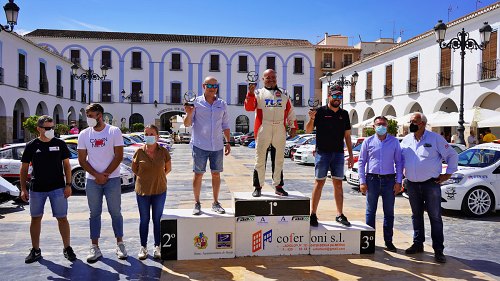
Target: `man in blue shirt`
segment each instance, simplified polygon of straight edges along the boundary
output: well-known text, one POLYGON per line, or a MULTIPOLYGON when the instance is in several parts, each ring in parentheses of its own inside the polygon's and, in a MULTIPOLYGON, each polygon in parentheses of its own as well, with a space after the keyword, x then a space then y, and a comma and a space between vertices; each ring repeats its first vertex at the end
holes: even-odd
POLYGON ((412 211, 412 221, 414 232, 413 241, 413 245, 405 251, 408 254, 423 252, 423 242, 425 241, 424 218, 424 209, 427 209, 431 227, 432 246, 435 253, 435 261, 442 263, 446 263, 446 258, 443 253, 444 247, 444 243, 443 224, 441 214, 441 192, 440 183, 448 180, 457 169, 458 161, 458 155, 442 136, 431 131, 425 130, 427 119, 424 114, 417 112, 412 115, 409 128, 411 133, 404 138, 401 145, 403 159, 409 199, 412 211), (447 163, 446 173, 442 175, 442 159, 447 163))
POLYGON ((206 170, 207 161, 209 160, 212 177, 213 198, 212 211, 221 214, 226 213, 218 201, 218 196, 220 188, 220 174, 223 170, 223 154, 228 155, 231 149, 229 144, 230 136, 230 129, 228 123, 227 103, 216 96, 217 94, 219 85, 217 80, 213 77, 206 77, 202 86, 204 90, 204 94, 196 98, 194 102, 194 106, 189 105, 185 105, 185 110, 187 114, 184 120, 184 125, 187 127, 192 126, 192 134, 191 141, 193 161, 193 190, 196 203, 193 211, 193 215, 201 215, 201 210, 200 197, 202 177, 206 170), (226 143, 222 142, 225 138, 226 143))
POLYGON ((403 167, 401 156, 401 150, 398 139, 387 133, 388 119, 383 116, 379 116, 374 119, 374 127, 376 134, 366 139, 362 144, 358 162, 359 166, 360 186, 360 191, 366 195, 366 223, 375 229, 375 221, 378 199, 380 195, 382 198, 384 215, 383 230, 386 250, 393 252, 398 252, 392 241, 393 233, 395 195, 401 192, 401 186, 403 167))

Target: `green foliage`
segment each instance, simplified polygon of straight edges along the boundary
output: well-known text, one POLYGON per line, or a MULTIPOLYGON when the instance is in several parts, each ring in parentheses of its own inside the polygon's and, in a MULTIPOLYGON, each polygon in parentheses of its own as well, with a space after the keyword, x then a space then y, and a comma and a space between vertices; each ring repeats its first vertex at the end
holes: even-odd
POLYGON ((128 131, 130 130, 126 127, 121 127, 120 129, 123 134, 130 132, 128 131))
POLYGON ((301 134, 305 134, 305 130, 296 130, 296 134, 298 135, 301 134))
POLYGON ((387 129, 388 133, 394 136, 397 136, 398 128, 398 124, 396 120, 388 120, 388 127, 387 129))
POLYGON ((38 136, 38 131, 36 130, 37 126, 37 122, 39 117, 40 116, 35 115, 28 117, 22 124, 23 128, 27 130, 28 130, 28 132, 37 136, 38 136))
POLYGON ((365 131, 365 135, 368 136, 366 137, 371 136, 375 134, 375 132, 374 128, 370 127, 368 127, 364 129, 365 131))
POLYGON ((134 123, 133 125, 132 123, 131 131, 134 132, 142 132, 144 131, 144 127, 145 127, 143 123, 134 123))
POLYGON ((68 134, 68 133, 70 129, 68 125, 64 124, 56 124, 54 129, 56 134, 61 135, 63 135, 68 134))

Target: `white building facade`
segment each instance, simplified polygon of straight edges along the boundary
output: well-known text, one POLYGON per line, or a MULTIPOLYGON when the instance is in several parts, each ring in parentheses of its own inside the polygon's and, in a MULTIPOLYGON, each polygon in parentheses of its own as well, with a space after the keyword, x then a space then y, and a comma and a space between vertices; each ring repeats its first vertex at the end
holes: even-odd
MULTIPOLYGON (((341 75, 346 76, 350 81, 355 70, 359 75, 357 83, 354 87, 345 87, 344 92, 343 108, 348 111, 352 125, 379 115, 391 115, 397 117, 401 117, 417 111, 422 112, 427 115, 438 111, 451 112, 458 112, 460 104, 461 66, 460 50, 441 50, 436 41, 434 29, 404 42, 389 49, 365 58, 333 73, 332 81, 339 79, 341 75)), ((500 111, 500 77, 498 30, 500 26, 500 4, 496 3, 447 24, 446 43, 463 29, 480 44, 480 37, 479 30, 485 22, 489 23, 493 29, 491 40, 486 50, 466 50, 465 58, 464 87, 464 110, 478 107, 500 111)), ((328 84, 326 77, 322 77, 322 100, 326 101, 328 84)), ((433 129, 445 133, 455 133, 456 127, 452 127, 433 129)), ((499 135, 500 129, 493 126, 491 129, 499 135)), ((437 23, 429 23, 431 29, 437 23)), ((466 124, 466 138, 468 134, 467 126, 472 125, 466 124)), ((354 134, 363 134, 354 129, 354 134)))

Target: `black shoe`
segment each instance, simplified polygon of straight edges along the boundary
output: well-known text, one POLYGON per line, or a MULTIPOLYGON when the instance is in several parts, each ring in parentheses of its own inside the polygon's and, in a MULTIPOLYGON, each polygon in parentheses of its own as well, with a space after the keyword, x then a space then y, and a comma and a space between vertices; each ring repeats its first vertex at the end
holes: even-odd
POLYGON ((255 188, 254 192, 252 194, 253 197, 260 197, 261 195, 261 189, 263 188, 255 188))
POLYGON ((284 190, 282 186, 276 186, 275 190, 275 194, 276 194, 280 196, 288 196, 288 193, 284 190))
POLYGON ((407 254, 411 254, 420 253, 424 251, 424 248, 422 244, 417 244, 413 243, 412 246, 405 250, 406 255, 407 254))
POLYGON ((39 260, 42 258, 41 251, 41 249, 35 250, 33 247, 30 251, 29 255, 25 258, 25 263, 29 264, 39 260))
POLYGON ((310 226, 317 227, 318 227, 318 223, 319 225, 317 215, 314 213, 313 212, 310 216, 310 226))
POLYGON ((72 261, 76 260, 76 256, 71 246, 69 246, 63 250, 64 257, 70 261, 72 261))
POLYGON ((444 255, 442 250, 436 250, 435 253, 435 261, 439 263, 446 263, 447 259, 446 261, 446 256, 444 255))
POLYGON ((336 217, 336 222, 337 222, 343 225, 348 227, 351 226, 350 222, 348 220, 344 215, 345 214, 342 214, 336 217))
POLYGON ((397 249, 392 242, 387 242, 385 244, 386 246, 385 250, 396 253, 397 251, 397 249))

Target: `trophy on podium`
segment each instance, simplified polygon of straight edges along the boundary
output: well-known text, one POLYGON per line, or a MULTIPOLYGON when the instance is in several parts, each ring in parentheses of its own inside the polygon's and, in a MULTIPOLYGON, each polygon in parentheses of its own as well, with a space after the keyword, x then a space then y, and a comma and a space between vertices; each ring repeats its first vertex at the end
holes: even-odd
POLYGON ((250 85, 256 85, 259 77, 258 73, 254 71, 251 71, 247 73, 247 83, 248 81, 250 85))
POLYGON ((310 110, 316 110, 319 105, 320 101, 318 99, 314 98, 309 98, 308 103, 308 104, 310 108, 310 110))
POLYGON ((194 102, 197 96, 195 92, 193 91, 186 91, 184 95, 184 105, 187 106, 194 106, 194 102))

